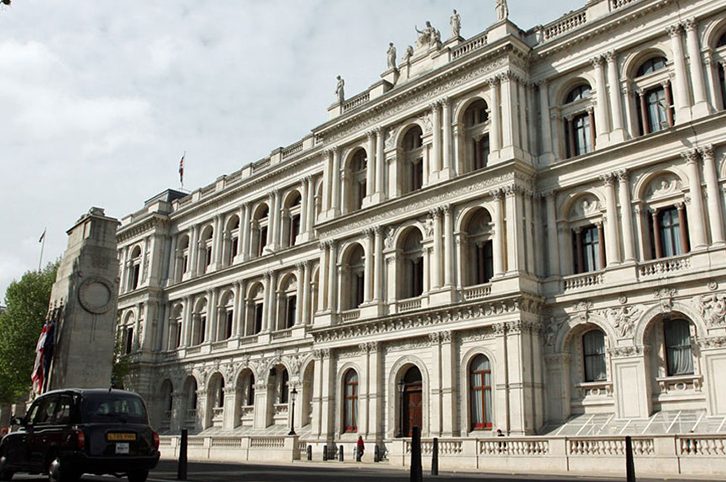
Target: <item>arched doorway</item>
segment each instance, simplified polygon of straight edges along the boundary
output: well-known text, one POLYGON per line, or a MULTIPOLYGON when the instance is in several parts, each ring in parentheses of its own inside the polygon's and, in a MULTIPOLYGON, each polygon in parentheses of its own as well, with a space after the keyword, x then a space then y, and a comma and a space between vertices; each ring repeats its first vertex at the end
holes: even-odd
POLYGON ((423 401, 422 378, 420 370, 417 367, 413 366, 406 371, 400 383, 402 408, 401 413, 402 418, 401 423, 401 434, 406 437, 412 437, 412 430, 414 426, 421 428, 423 427, 423 401))

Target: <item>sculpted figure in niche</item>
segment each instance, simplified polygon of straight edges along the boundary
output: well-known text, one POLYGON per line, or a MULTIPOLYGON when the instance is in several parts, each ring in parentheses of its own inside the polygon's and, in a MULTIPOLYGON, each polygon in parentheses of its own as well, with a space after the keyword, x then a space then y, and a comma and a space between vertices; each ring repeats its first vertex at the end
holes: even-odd
POLYGON ((452 38, 457 38, 460 36, 461 24, 461 18, 459 14, 455 8, 451 17, 450 18, 450 23, 452 30, 452 38))
POLYGON ((337 84, 335 92, 338 104, 342 104, 343 103, 345 98, 344 91, 344 86, 345 82, 344 81, 340 75, 338 75, 337 78, 337 84))
POLYGON ((508 18, 509 13, 507 4, 506 0, 496 0, 496 9, 497 17, 498 21, 504 20, 508 18))
POLYGON ((387 51, 387 67, 388 69, 392 69, 396 68, 396 49, 393 43, 389 42, 389 47, 387 51))

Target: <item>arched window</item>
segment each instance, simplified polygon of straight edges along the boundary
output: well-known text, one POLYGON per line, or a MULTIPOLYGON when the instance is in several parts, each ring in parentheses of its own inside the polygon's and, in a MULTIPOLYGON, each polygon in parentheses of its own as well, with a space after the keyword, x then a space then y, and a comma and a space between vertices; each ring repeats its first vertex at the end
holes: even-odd
POLYGON ((181 304, 177 304, 173 306, 169 320, 169 340, 167 349, 172 350, 179 347, 182 341, 183 305, 181 304))
POLYGON ((597 271, 603 268, 604 262, 604 248, 601 246, 603 234, 600 225, 589 225, 576 228, 573 233, 573 241, 574 247, 573 252, 575 256, 574 263, 576 269, 576 273, 581 273, 597 271))
POLYGON ((607 380, 605 353, 605 342, 604 333, 599 330, 591 330, 584 334, 582 338, 584 377, 584 382, 592 382, 607 380))
POLYGON ((138 288, 140 284, 141 270, 141 248, 137 246, 132 250, 131 256, 131 261, 129 281, 129 289, 134 290, 138 288))
POLYGON ((287 404, 289 401, 289 375, 287 369, 283 368, 280 378, 279 393, 279 403, 283 404, 287 404))
POLYGON ((488 108, 486 102, 481 99, 476 99, 466 110, 463 117, 464 123, 467 151, 467 162, 465 167, 465 171, 471 171, 483 168, 487 166, 490 149, 488 130, 488 108))
POLYGON ((216 386, 214 404, 214 408, 224 408, 224 379, 219 375, 219 380, 216 386))
POLYGON ((357 432, 358 404, 358 376, 354 369, 348 369, 344 378, 344 392, 345 396, 344 401, 344 433, 353 433, 357 432))
POLYGON ((204 343, 206 336, 207 310, 207 302, 205 298, 197 303, 195 312, 192 315, 192 345, 198 345, 204 343))
POLYGON ((294 275, 290 274, 281 281, 280 288, 280 301, 279 312, 282 317, 278 324, 278 329, 281 330, 291 328, 295 325, 297 317, 297 285, 298 281, 294 275))
POLYGON ((212 226, 207 226, 202 232, 200 239, 200 245, 198 271, 200 273, 206 273, 209 269, 212 263, 213 257, 213 244, 214 230, 212 226))
POLYGON ((564 129, 566 141, 566 151, 567 157, 572 157, 582 155, 593 151, 595 136, 594 116, 591 99, 591 87, 587 84, 583 83, 570 90, 565 98, 565 105, 563 108, 563 115, 565 119, 564 129))
POLYGON ((231 338, 233 333, 234 323, 234 296, 232 292, 228 292, 222 296, 218 313, 218 325, 217 340, 219 341, 231 338))
POLYGON ((298 191, 294 191, 286 199, 282 217, 283 221, 282 231, 283 235, 282 244, 283 247, 290 247, 295 245, 297 237, 300 233, 301 213, 301 197, 298 191))
POLYGON ((257 334, 262 331, 264 318, 264 303, 265 293, 263 285, 257 281, 250 288, 248 292, 248 297, 246 301, 247 309, 246 325, 245 334, 249 336, 257 334))
POLYGON ((269 215, 269 207, 263 203, 255 210, 251 224, 251 232, 250 255, 258 257, 264 255, 264 250, 268 243, 269 215))
POLYGON ((488 283, 493 275, 493 242, 491 222, 491 218, 488 212, 483 209, 478 209, 472 216, 465 227, 466 247, 467 251, 466 258, 461 261, 465 264, 461 267, 467 275, 466 283, 470 286, 486 283, 488 283))
POLYGON ((359 210, 363 207, 363 201, 367 194, 367 181, 366 179, 368 164, 366 151, 361 148, 356 150, 350 159, 345 173, 346 179, 345 179, 347 194, 347 212, 359 210))
POLYGON ((418 297, 422 295, 424 291, 424 261, 422 245, 422 233, 417 229, 411 229, 404 239, 402 244, 401 265, 402 282, 399 286, 399 295, 401 299, 418 297))
POLYGON ((666 355, 667 373, 668 376, 690 375, 694 373, 694 367, 690 331, 690 325, 689 321, 682 319, 675 319, 664 321, 664 338, 666 355))
POLYGON ((641 135, 652 133, 671 127, 674 123, 672 92, 666 69, 668 61, 660 55, 647 60, 640 65, 636 73, 637 102, 639 107, 637 111, 639 120, 641 135), (639 78, 654 74, 663 71, 662 79, 658 78, 654 82, 641 79, 639 78))
POLYGON ((239 216, 234 215, 228 220, 224 243, 224 265, 229 266, 233 264, 235 258, 238 254, 239 250, 240 228, 239 216))
POLYGON ((686 212, 682 205, 678 207, 674 206, 667 206, 654 210, 650 218, 651 244, 651 254, 654 259, 680 255, 689 251, 689 242, 687 228, 686 212))
POLYGON ((483 355, 477 355, 470 364, 469 372, 470 404, 471 430, 475 430, 492 429, 492 379, 490 363, 487 357, 483 355))
POLYGON ((420 126, 413 126, 405 134, 403 140, 404 164, 404 193, 412 192, 421 189, 423 185, 423 134, 420 126))
POLYGON ((244 395, 243 402, 245 406, 254 406, 255 400, 255 382, 254 375, 250 372, 246 380, 244 391, 244 395))
POLYGON ((344 274, 346 278, 347 291, 345 299, 344 309, 354 309, 359 307, 364 301, 365 266, 364 263, 364 253, 363 249, 359 244, 355 244, 348 253, 346 262, 344 266, 344 274))
POLYGON ((639 77, 647 75, 666 68, 667 60, 663 57, 658 56, 649 59, 640 65, 635 76, 639 77))
POLYGON ((188 235, 184 234, 179 237, 177 252, 177 256, 176 281, 181 281, 183 277, 189 270, 189 255, 190 257, 189 249, 190 239, 188 235))

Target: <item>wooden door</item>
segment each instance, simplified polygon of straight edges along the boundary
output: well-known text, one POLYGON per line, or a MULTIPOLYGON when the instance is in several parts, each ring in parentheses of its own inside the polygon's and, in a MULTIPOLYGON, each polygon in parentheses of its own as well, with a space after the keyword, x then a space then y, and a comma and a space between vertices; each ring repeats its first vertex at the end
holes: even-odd
POLYGON ((404 435, 408 437, 412 436, 412 428, 415 426, 422 428, 422 408, 423 404, 422 393, 422 387, 420 383, 407 385, 405 389, 404 406, 404 435))

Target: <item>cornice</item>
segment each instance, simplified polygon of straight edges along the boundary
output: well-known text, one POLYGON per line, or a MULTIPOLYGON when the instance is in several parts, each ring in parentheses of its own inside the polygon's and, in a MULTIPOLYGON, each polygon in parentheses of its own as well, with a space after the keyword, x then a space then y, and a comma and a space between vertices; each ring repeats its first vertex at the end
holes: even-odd
POLYGON ((118 244, 157 228, 168 228, 170 221, 169 216, 157 213, 149 213, 138 221, 125 227, 118 228, 116 234, 118 244))

